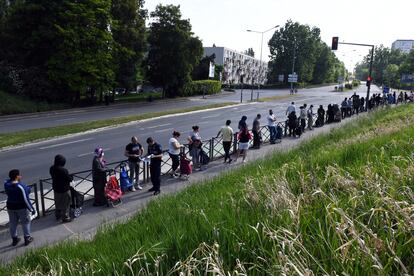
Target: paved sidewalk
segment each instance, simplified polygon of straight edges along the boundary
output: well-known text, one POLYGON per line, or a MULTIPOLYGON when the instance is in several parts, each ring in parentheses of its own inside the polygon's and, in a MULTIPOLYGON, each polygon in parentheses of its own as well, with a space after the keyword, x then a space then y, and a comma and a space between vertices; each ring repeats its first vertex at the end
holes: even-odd
MULTIPOLYGON (((53 215, 46 216, 32 222, 32 234, 34 241, 29 246, 25 247, 22 242, 16 247, 11 247, 11 239, 7 229, 0 230, 0 259, 2 263, 8 263, 16 257, 32 249, 42 247, 66 240, 73 239, 91 239, 99 228, 106 224, 125 221, 148 204, 152 200, 159 200, 163 195, 175 193, 182 190, 188 186, 216 176, 222 172, 238 168, 244 165, 239 157, 238 163, 227 164, 223 164, 223 158, 210 163, 207 169, 201 172, 196 172, 191 175, 189 181, 163 177, 161 187, 162 193, 158 196, 154 196, 147 191, 152 185, 147 183, 142 191, 130 192, 123 196, 123 204, 116 207, 92 207, 92 201, 86 202, 84 206, 84 213, 74 221, 70 223, 63 224, 55 220, 53 215)), ((319 134, 329 132, 331 129, 340 127, 345 122, 358 118, 358 115, 344 120, 340 123, 328 124, 321 128, 315 128, 311 131, 307 130, 300 138, 284 138, 280 144, 271 145, 266 144, 258 150, 249 150, 247 159, 249 163, 266 156, 276 151, 284 151, 295 147, 300 143, 310 139, 319 134)), ((20 235, 22 234, 20 224, 18 230, 20 235)))

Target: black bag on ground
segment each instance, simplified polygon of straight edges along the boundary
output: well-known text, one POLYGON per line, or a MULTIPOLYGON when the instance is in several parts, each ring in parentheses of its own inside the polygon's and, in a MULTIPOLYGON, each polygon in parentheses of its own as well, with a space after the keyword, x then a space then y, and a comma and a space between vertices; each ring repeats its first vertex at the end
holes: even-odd
POLYGON ((210 162, 210 158, 205 151, 201 150, 200 153, 200 162, 202 165, 206 165, 210 162))

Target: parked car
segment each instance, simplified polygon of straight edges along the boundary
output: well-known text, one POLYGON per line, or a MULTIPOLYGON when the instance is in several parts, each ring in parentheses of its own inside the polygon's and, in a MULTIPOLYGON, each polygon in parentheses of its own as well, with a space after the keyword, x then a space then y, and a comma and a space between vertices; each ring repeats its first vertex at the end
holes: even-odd
POLYGON ((124 88, 116 88, 114 89, 115 95, 122 95, 126 94, 126 89, 124 88))

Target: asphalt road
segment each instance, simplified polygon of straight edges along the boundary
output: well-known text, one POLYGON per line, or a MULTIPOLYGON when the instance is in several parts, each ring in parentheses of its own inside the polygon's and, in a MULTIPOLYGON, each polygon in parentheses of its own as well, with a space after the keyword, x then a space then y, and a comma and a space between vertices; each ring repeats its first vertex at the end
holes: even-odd
MULTIPOLYGON (((124 126, 104 130, 97 132, 30 144, 25 146, 0 152, 0 179, 6 179, 9 170, 15 168, 20 169, 25 183, 37 182, 41 178, 49 178, 49 169, 56 154, 63 154, 67 160, 66 166, 70 173, 90 169, 92 163, 93 151, 98 145, 105 149, 105 157, 108 162, 112 162, 122 160, 125 146, 130 140, 131 136, 137 135, 146 150, 145 138, 152 136, 165 148, 173 130, 179 130, 182 134, 180 142, 186 142, 186 138, 189 134, 193 125, 199 125, 202 138, 208 139, 216 135, 219 129, 227 119, 232 120, 232 126, 235 130, 242 115, 247 115, 250 127, 257 112, 262 114, 261 124, 266 125, 266 117, 269 109, 273 109, 278 121, 286 120, 285 111, 290 102, 294 101, 298 107, 304 103, 313 104, 315 113, 320 103, 325 107, 331 103, 340 103, 344 97, 352 95, 353 91, 340 93, 332 91, 334 86, 300 90, 298 94, 272 102, 256 103, 248 103, 241 105, 186 114, 148 120, 124 126)), ((193 98, 189 100, 180 102, 171 102, 167 104, 155 104, 147 107, 152 111, 156 111, 189 106, 193 104, 203 105, 216 102, 240 101, 240 90, 223 96, 213 97, 207 99, 193 98)), ((288 90, 260 91, 260 97, 266 97, 289 94, 288 90)), ((45 118, 27 118, 26 124, 31 124, 32 127, 43 127, 45 118)), ((83 118, 85 114, 68 113, 64 116, 59 117, 59 120, 81 117, 85 120, 93 118, 90 113, 84 112, 90 114, 83 118)), ((112 110, 111 116, 125 116, 126 107, 112 110)), ((356 92, 365 97, 366 87, 361 85, 356 92)), ((244 97, 250 98, 250 90, 244 90, 244 97)), ((371 86, 371 93, 379 92, 377 87, 371 86)), ((135 108, 131 107, 129 111, 133 112, 135 108)), ((55 119, 58 117, 50 116, 55 119)))

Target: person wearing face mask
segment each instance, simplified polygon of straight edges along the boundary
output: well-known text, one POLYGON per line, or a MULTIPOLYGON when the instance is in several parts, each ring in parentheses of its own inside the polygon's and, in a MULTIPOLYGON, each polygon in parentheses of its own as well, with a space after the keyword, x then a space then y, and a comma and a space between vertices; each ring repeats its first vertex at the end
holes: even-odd
POLYGON ((104 159, 104 153, 103 148, 99 147, 94 150, 95 155, 92 164, 92 176, 94 192, 94 201, 93 206, 102 206, 107 204, 107 200, 105 196, 106 174, 107 169, 106 168, 106 162, 104 159))

